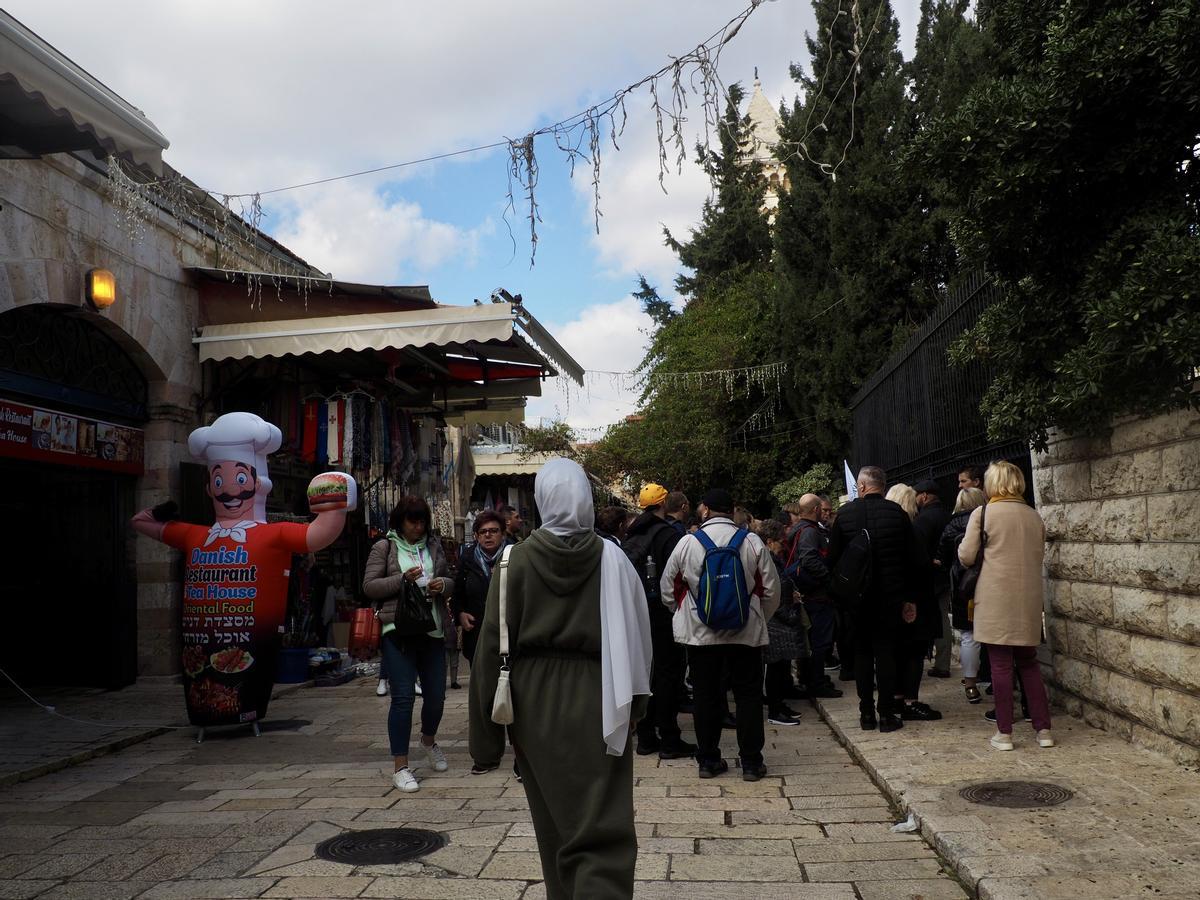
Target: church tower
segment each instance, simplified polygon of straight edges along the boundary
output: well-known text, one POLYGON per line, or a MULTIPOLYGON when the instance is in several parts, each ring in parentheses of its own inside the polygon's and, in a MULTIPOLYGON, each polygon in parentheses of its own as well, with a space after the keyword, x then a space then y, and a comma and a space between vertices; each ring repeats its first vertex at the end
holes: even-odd
POLYGON ((779 203, 779 194, 789 188, 786 166, 774 156, 773 150, 780 141, 779 129, 782 122, 778 112, 764 95, 756 68, 752 94, 747 111, 748 125, 740 148, 742 161, 759 163, 766 183, 766 191, 763 202, 762 210, 767 216, 769 222, 773 223, 779 203))

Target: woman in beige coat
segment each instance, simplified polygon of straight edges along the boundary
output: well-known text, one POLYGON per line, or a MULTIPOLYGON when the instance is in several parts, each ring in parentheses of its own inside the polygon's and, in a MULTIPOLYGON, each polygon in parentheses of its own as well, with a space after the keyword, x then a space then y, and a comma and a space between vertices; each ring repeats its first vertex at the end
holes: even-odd
POLYGON ((983 562, 974 598, 974 638, 988 647, 996 706, 997 733, 990 740, 996 750, 1012 750, 1013 698, 1013 668, 1019 669, 1039 747, 1054 747, 1048 701, 1036 655, 1042 637, 1044 528, 1040 515, 1024 501, 1025 479, 1019 468, 1008 462, 991 463, 984 476, 984 489, 989 502, 972 513, 958 551, 961 564, 973 566, 982 548, 983 562))

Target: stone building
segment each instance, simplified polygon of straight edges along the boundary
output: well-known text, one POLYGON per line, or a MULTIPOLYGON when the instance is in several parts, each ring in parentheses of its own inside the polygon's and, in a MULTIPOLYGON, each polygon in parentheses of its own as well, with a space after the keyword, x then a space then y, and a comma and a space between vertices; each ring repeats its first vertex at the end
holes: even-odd
POLYGON ((790 189, 786 167, 773 153, 780 140, 779 129, 782 123, 779 113, 765 96, 756 70, 752 93, 747 109, 748 127, 740 146, 741 159, 760 165, 767 186, 763 202, 762 211, 773 224, 779 204, 780 194, 790 189))

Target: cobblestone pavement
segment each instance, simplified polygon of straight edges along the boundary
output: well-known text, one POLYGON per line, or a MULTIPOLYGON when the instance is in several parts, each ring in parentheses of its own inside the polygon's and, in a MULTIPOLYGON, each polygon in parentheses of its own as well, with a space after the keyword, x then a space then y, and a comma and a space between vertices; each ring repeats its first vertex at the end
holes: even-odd
POLYGON ((924 679, 921 697, 945 713, 943 722, 911 723, 899 732, 884 735, 859 729, 857 703, 850 690, 844 698, 820 701, 829 720, 901 809, 918 813, 924 834, 954 868, 958 877, 984 900, 1106 900, 1110 898, 1200 898, 1200 780, 1196 772, 1055 710, 1054 730, 1059 746, 1039 750, 1029 723, 1014 723, 1015 752, 996 752, 987 743, 995 727, 981 718, 991 702, 968 706, 956 677, 946 680, 924 679), (957 792, 966 785, 1005 780, 1044 782, 1071 789, 1075 796, 1062 805, 1037 809, 998 808, 966 802, 957 792))
MULTIPOLYGON (((405 796, 391 788, 385 736, 386 700, 374 696, 374 679, 363 679, 338 688, 303 689, 275 699, 263 737, 253 739, 245 729, 212 733, 201 746, 187 732, 171 732, 78 765, 0 790, 0 897, 89 898, 387 897, 497 900, 544 897, 535 841, 523 792, 507 768, 480 777, 467 775, 465 691, 450 691, 441 739, 452 768, 443 775, 426 772, 420 792, 405 796), (344 831, 403 825, 426 827, 446 833, 450 843, 418 863, 357 867, 315 859, 315 844, 344 831)), ((931 900, 966 896, 920 836, 889 833, 895 814, 878 789, 811 709, 800 727, 768 729, 768 778, 751 785, 732 775, 700 782, 692 762, 637 758, 635 791, 640 845, 637 898, 859 900, 918 897, 931 900)))

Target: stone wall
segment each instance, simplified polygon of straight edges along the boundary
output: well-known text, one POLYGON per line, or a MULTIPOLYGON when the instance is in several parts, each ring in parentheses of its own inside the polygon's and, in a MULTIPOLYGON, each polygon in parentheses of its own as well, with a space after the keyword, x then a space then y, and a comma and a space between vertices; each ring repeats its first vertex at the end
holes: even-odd
POLYGON ((1200 763, 1200 412, 1184 411, 1150 418, 1118 420, 1106 436, 1091 439, 1052 434, 1047 452, 1033 455, 1035 494, 1047 528, 1047 636, 1052 658, 1047 672, 1055 699, 1073 715, 1186 763, 1200 763))
MULTIPOLYGON (((180 226, 163 211, 136 238, 121 226, 122 214, 111 199, 106 177, 70 155, 61 154, 38 160, 0 160, 0 313, 33 303, 84 308, 84 276, 91 267, 104 267, 114 272, 119 300, 107 311, 90 313, 93 322, 117 341, 135 361, 149 382, 149 420, 145 424, 145 472, 136 486, 136 503, 139 509, 179 495, 180 461, 191 460, 186 447, 187 434, 197 425, 198 396, 202 389, 199 359, 190 339, 199 320, 198 289, 185 267, 215 264, 214 243, 204 233, 180 226)), ((172 675, 178 671, 181 589, 178 553, 156 542, 138 538, 132 542, 136 560, 139 675, 172 675)), ((236 268, 262 268, 258 261, 235 258, 225 264, 236 268)))

